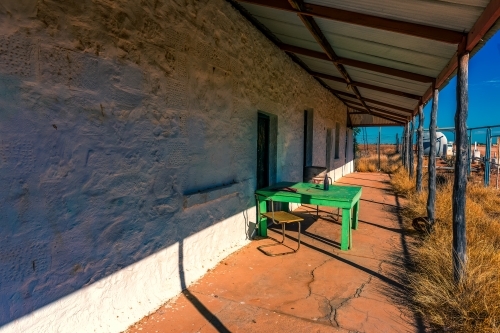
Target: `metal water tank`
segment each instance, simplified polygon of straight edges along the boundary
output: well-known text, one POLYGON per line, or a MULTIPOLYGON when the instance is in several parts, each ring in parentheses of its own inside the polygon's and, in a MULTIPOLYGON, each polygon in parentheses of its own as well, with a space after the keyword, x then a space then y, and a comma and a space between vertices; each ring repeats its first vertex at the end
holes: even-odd
MULTIPOLYGON (((436 150, 436 157, 442 157, 446 156, 447 150, 447 144, 448 142, 446 136, 441 132, 436 132, 436 140, 435 144, 436 150)), ((430 145, 429 131, 425 131, 423 134, 424 155, 427 156, 429 155, 430 145)))

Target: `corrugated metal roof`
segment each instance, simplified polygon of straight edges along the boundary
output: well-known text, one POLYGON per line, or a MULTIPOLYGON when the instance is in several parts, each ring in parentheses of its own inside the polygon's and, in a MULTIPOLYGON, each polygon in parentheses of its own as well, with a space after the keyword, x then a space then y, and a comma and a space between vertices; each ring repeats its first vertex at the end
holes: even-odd
POLYGON ((469 31, 489 2, 488 0, 454 1, 449 1, 398 0, 307 0, 304 2, 330 7, 397 20, 444 28, 457 31, 469 31))
POLYGON ((375 116, 367 114, 352 114, 350 115, 352 123, 358 125, 373 125, 371 124, 383 125, 395 123, 388 120, 375 116))
POLYGON ((393 60, 378 56, 379 55, 372 55, 349 50, 338 50, 337 54, 339 57, 357 60, 375 64, 382 66, 388 67, 433 77, 437 77, 439 74, 441 69, 433 68, 428 67, 428 63, 422 63, 417 65, 413 64, 406 63, 404 59, 393 60))
MULTIPOLYGON (((380 105, 368 102, 366 103, 370 108, 370 106, 373 107, 380 109, 386 110, 393 113, 397 113, 397 114, 408 118, 409 114, 401 111, 390 108, 384 106, 380 106, 380 105)), ((379 112, 378 110, 377 112, 379 112)))
POLYGON ((390 46, 403 49, 436 56, 444 58, 449 58, 456 50, 456 45, 452 44, 448 44, 432 40, 419 37, 411 36, 390 31, 376 29, 368 27, 331 20, 319 18, 315 19, 323 33, 357 39, 390 46))
POLYGON ((319 52, 323 52, 323 50, 316 41, 311 41, 295 38, 297 37, 291 36, 287 36, 279 34, 275 34, 275 36, 279 38, 281 42, 290 45, 301 47, 306 49, 315 51, 319 52))
POLYGON ((376 124, 384 125, 385 124, 392 124, 396 121, 392 121, 384 118, 381 118, 377 116, 373 116, 373 122, 376 124))
POLYGON ((311 34, 295 14, 293 22, 288 21, 284 22, 284 21, 275 20, 265 17, 256 16, 256 18, 278 37, 281 41, 290 44, 300 46, 302 47, 319 51, 322 51, 321 47, 318 44, 314 38, 311 34), (284 37, 289 41, 285 42, 284 37))
POLYGON ((348 96, 339 96, 344 100, 354 102, 359 103, 359 100, 357 98, 353 98, 348 96))
POLYGON ((374 117, 372 115, 366 114, 358 114, 354 115, 350 115, 352 123, 358 125, 369 125, 374 123, 373 120, 374 117))
POLYGON ((404 97, 399 96, 375 91, 368 89, 357 87, 361 95, 362 96, 369 99, 373 99, 382 102, 387 103, 408 109, 414 109, 418 105, 418 101, 404 97))
POLYGON ((299 59, 301 59, 310 69, 314 71, 323 73, 337 77, 341 77, 340 73, 338 71, 335 66, 332 62, 306 56, 302 55, 297 55, 299 59))
MULTIPOLYGON (((456 50, 456 46, 452 52, 448 52, 450 57, 444 57, 435 55, 428 53, 420 52, 406 48, 397 47, 390 45, 347 36, 325 33, 327 39, 338 55, 342 57, 342 51, 348 51, 375 56, 389 60, 402 62, 415 65, 425 64, 425 67, 437 70, 442 69, 456 50)), ((327 20, 317 19, 318 24, 327 20)), ((445 49, 444 48, 439 52, 444 53, 445 49)), ((448 44, 440 43, 446 45, 448 44)))
POLYGON ((301 25, 301 21, 295 13, 274 9, 257 5, 246 3, 241 3, 239 4, 255 17, 271 19, 272 20, 297 25, 301 25))
MULTIPOLYGON (((429 78, 437 78, 443 72, 455 53, 458 45, 432 40, 440 31, 425 30, 421 38, 397 32, 394 26, 388 27, 389 31, 366 26, 349 23, 313 16, 313 18, 325 39, 331 46, 338 57, 345 58, 350 65, 342 65, 352 81, 394 90, 393 94, 371 89, 356 87, 368 106, 407 116, 408 114, 379 104, 366 102, 366 99, 389 104, 409 110, 414 110, 419 103, 418 99, 399 96, 399 91, 421 97, 427 92, 430 86, 429 78), (388 68, 400 71, 387 71, 388 68), (351 59, 362 63, 353 63, 351 59), (418 77, 409 73, 422 75, 418 77)), ((458 32, 465 32, 471 29, 488 4, 489 0, 336 0, 306 0, 305 2, 398 21, 446 29, 458 32)), ((269 36, 276 44, 283 43, 303 49, 295 51, 295 61, 313 71, 339 78, 343 77, 332 62, 315 57, 301 55, 310 51, 324 53, 323 49, 316 40, 311 32, 285 2, 266 3, 259 1, 260 5, 241 3, 242 11, 248 17, 246 10, 257 22, 256 26, 269 36), (282 6, 281 10, 269 8, 269 6, 282 6)), ((325 79, 319 79, 332 89, 354 95, 353 91, 346 89, 346 84, 325 79)), ((383 120, 370 116, 363 116, 363 121, 379 122, 383 120)), ((339 99, 360 102, 341 93, 339 99)), ((450 34, 452 42, 458 43, 460 36, 450 34)), ((480 42, 474 47, 473 55, 485 42, 480 42)), ((494 31, 498 30, 500 23, 496 23, 494 31)), ((443 87, 440 80, 437 87, 443 87)), ((491 35, 491 30, 484 39, 491 35)))
POLYGON ((423 83, 400 78, 384 74, 374 72, 349 66, 345 66, 354 82, 362 82, 400 91, 419 95, 423 95, 430 85, 430 83, 423 83))
POLYGON ((342 83, 325 79, 320 79, 324 82, 331 88, 335 90, 342 91, 352 94, 352 91, 347 90, 347 85, 344 83, 342 83))

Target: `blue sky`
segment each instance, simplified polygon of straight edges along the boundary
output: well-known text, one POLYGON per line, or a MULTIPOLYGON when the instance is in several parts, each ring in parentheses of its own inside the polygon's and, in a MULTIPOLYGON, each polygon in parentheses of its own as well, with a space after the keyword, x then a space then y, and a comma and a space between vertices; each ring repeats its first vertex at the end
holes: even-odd
MULTIPOLYGON (((489 125, 500 125, 500 34, 498 31, 486 44, 481 50, 470 59, 469 66, 469 111, 467 123, 469 127, 479 127, 489 125)), ((456 76, 439 93, 438 119, 437 121, 438 127, 454 127, 454 117, 456 109, 456 76)), ((402 127, 382 127, 381 141, 384 143, 395 143, 396 133, 402 134, 402 127)), ((369 143, 376 143, 378 136, 379 128, 366 128, 367 135, 369 143)), ((425 121, 424 122, 424 129, 429 127, 432 100, 430 100, 424 108, 425 121)), ((485 130, 478 130, 473 132, 472 141, 485 142, 485 130)), ((449 132, 443 132, 449 140, 454 140, 453 134, 449 132)), ((500 134, 500 128, 493 129, 493 135, 500 134)), ((362 143, 362 138, 359 134, 357 142, 362 143)))

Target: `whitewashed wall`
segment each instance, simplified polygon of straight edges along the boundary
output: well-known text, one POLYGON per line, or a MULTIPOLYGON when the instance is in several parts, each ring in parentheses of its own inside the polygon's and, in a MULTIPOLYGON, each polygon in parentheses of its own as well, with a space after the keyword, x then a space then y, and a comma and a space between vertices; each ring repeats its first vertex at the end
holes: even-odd
MULTIPOLYGON (((132 0, 108 1, 2 0, 0 11, 0 332, 119 332, 154 310, 201 276, 226 256, 247 243, 254 215, 257 114, 259 110, 278 116, 277 180, 302 181, 303 109, 315 110, 313 164, 325 165, 326 128, 334 128, 337 121, 341 124, 341 158, 344 154, 346 111, 335 98, 270 42, 225 1, 138 1, 132 0)), ((342 158, 334 166, 337 171, 345 162, 342 158)))

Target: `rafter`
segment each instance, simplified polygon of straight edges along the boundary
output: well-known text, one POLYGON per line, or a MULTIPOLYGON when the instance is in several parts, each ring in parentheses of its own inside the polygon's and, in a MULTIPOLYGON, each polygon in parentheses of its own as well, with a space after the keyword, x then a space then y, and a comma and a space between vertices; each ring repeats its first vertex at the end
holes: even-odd
POLYGON ((478 19, 471 30, 469 32, 467 36, 467 40, 465 49, 469 52, 473 50, 475 46, 479 43, 484 36, 500 17, 500 0, 491 0, 478 19))
MULTIPOLYGON (((360 68, 375 72, 386 74, 392 76, 425 83, 432 82, 434 78, 427 76, 406 71, 396 69, 388 67, 365 62, 352 59, 344 58, 337 58, 336 62, 339 64, 360 68)), ((289 53, 299 54, 311 57, 318 59, 329 61, 330 59, 326 54, 312 50, 307 49, 291 45, 285 44, 281 44, 280 47, 283 50, 289 53)))
MULTIPOLYGON (((372 114, 376 114, 384 116, 394 118, 392 119, 396 119, 400 121, 408 121, 408 118, 397 115, 389 114, 372 110, 372 114)), ((354 110, 358 110, 359 107, 350 105, 348 105, 348 107, 354 109, 354 110)), ((364 112, 366 112, 365 110, 364 112)))
MULTIPOLYGON (((350 84, 352 80, 347 72, 343 66, 337 62, 338 58, 332 47, 315 21, 313 17, 307 16, 301 14, 305 7, 303 0, 288 0, 289 5, 295 10, 299 11, 298 15, 301 20, 305 26, 323 49, 325 53, 328 57, 333 63, 341 75, 344 79, 346 83, 350 84)), ((370 110, 367 105, 363 102, 362 98, 357 88, 355 86, 352 90, 365 109, 370 113, 370 110)))
MULTIPOLYGON (((374 107, 370 107, 372 111, 375 111, 383 113, 389 115, 397 117, 403 119, 408 120, 409 118, 409 116, 407 116, 397 113, 387 110, 374 107)), ((349 104, 359 106, 361 106, 361 104, 353 101, 350 101, 342 100, 349 104)))
POLYGON ((456 31, 397 20, 384 18, 371 15, 313 4, 305 4, 300 10, 292 7, 287 0, 237 0, 239 1, 257 5, 265 6, 271 8, 298 13, 305 16, 318 17, 378 29, 438 41, 451 44, 457 44, 461 41, 463 34, 456 31))
MULTIPOLYGON (((466 51, 470 52, 473 50, 500 17, 500 0, 491 0, 467 35, 462 40, 456 52, 445 67, 438 76, 435 82, 435 86, 438 90, 444 85, 450 76, 454 73, 458 66, 458 58, 460 54, 466 51)), ((433 90, 430 86, 423 96, 422 99, 423 105, 431 99, 433 90)), ((418 105, 414 111, 414 115, 416 115, 418 111, 418 105)))
MULTIPOLYGON (((281 41, 275 36, 274 36, 270 30, 266 28, 263 24, 256 19, 247 11, 235 0, 228 0, 249 22, 253 24, 255 28, 259 30, 268 39, 277 46, 282 45, 281 41)), ((299 58, 293 53, 287 53, 290 58, 307 72, 311 72, 310 68, 299 58)), ((331 91, 330 87, 319 78, 314 77, 316 81, 328 90, 334 94, 334 96, 338 98, 335 92, 331 91)))
POLYGON ((385 124, 354 124, 351 126, 356 127, 382 127, 395 126, 400 127, 398 126, 402 126, 405 124, 397 123, 387 123, 385 124))
POLYGON ((374 85, 361 82, 352 82, 351 84, 354 86, 373 90, 381 92, 395 95, 411 99, 420 100, 421 96, 400 91, 392 89, 381 87, 374 85))
MULTIPOLYGON (((371 115, 384 119, 392 121, 402 124, 408 122, 404 119, 396 118, 397 117, 387 116, 388 115, 378 113, 378 112, 373 111, 372 110, 371 115)), ((368 115, 367 111, 364 110, 351 107, 350 108, 354 110, 363 112, 368 115)))
MULTIPOLYGON (((412 94, 391 89, 377 86, 370 84, 359 82, 355 82, 351 81, 350 85, 356 87, 360 87, 368 89, 386 93, 395 95, 411 99, 421 100, 420 96, 412 94)), ((327 74, 316 72, 310 72, 310 74, 316 77, 322 78, 337 82, 345 83, 345 81, 338 77, 327 74)))
MULTIPOLYGON (((364 98, 363 99, 366 103, 370 103, 385 107, 390 108, 394 110, 403 112, 408 113, 413 113, 413 110, 401 107, 386 103, 371 99, 362 97, 364 98)), ((356 99, 356 96, 349 93, 329 88, 330 91, 335 94, 338 95, 344 96, 356 99)))

